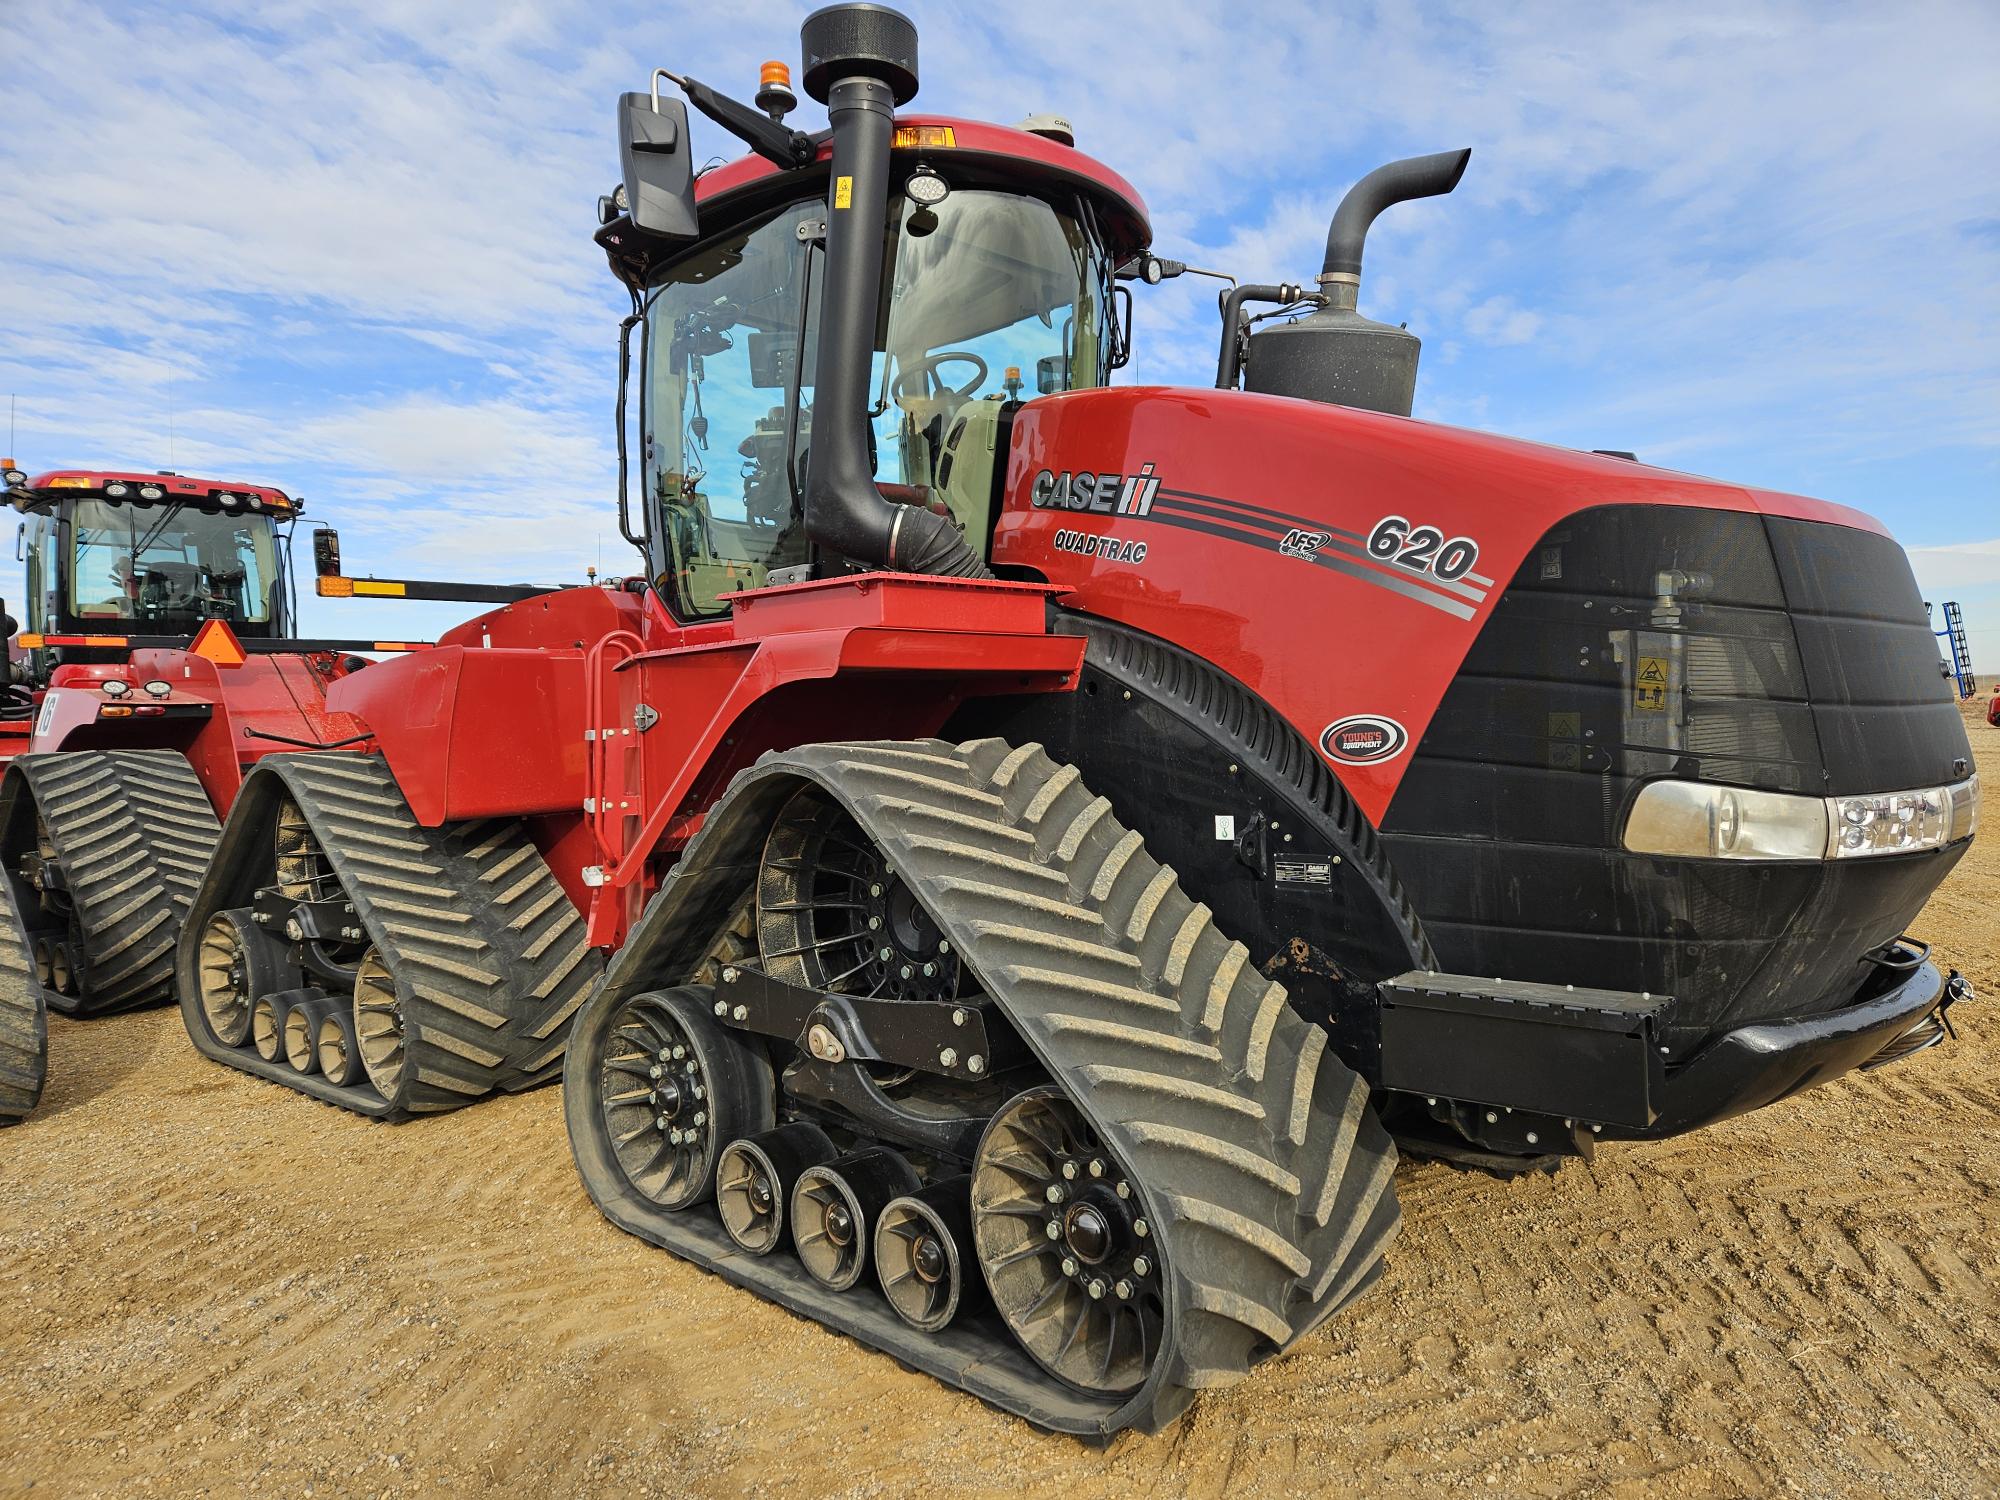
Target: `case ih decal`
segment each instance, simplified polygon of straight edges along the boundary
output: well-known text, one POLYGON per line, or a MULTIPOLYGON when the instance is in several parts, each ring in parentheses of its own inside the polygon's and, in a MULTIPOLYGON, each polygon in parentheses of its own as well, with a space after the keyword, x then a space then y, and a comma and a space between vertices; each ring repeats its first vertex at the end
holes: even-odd
POLYGON ((1360 714, 1346 717, 1327 726, 1320 738, 1321 750, 1336 763, 1356 765, 1372 764, 1393 758, 1407 746, 1409 737, 1404 727, 1394 719, 1372 714, 1360 714))
POLYGON ((1133 475, 1040 471, 1032 483, 1032 504, 1037 508, 1082 511, 1129 516, 1148 516, 1161 481, 1154 474, 1155 464, 1147 462, 1133 475))

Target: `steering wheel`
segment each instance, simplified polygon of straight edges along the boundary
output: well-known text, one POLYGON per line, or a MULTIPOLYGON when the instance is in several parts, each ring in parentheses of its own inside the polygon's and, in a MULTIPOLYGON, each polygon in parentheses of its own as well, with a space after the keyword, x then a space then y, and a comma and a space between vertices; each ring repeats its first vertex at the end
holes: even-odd
POLYGON ((895 379, 891 394, 899 400, 911 397, 930 397, 947 392, 959 401, 967 401, 985 380, 989 370, 987 362, 977 353, 963 350, 944 350, 920 357, 905 364, 895 379), (937 375, 937 367, 952 362, 970 363, 977 372, 961 386, 952 386, 937 375), (911 382, 925 382, 912 390, 911 382))

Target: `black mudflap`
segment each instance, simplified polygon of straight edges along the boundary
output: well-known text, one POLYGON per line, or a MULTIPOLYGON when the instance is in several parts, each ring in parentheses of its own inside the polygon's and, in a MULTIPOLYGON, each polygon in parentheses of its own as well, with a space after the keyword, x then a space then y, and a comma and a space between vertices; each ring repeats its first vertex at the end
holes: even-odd
POLYGON ((1129 1425, 1152 1431, 1179 1414, 1197 1390, 1229 1384, 1294 1342, 1373 1281, 1400 1222, 1391 1180, 1397 1153, 1370 1110, 1365 1086, 1290 1007, 1284 987, 1263 977, 1101 799, 1039 748, 986 740, 819 745, 767 756, 735 779, 581 1014, 566 1071, 565 1107, 572 1147, 592 1198, 616 1225, 1041 1426, 1100 1440, 1129 1425), (899 1321, 872 1288, 834 1295, 812 1281, 788 1254, 747 1257, 728 1241, 709 1206, 670 1215, 638 1195, 620 1173, 596 1108, 610 1016, 627 996, 686 982, 754 879, 764 837, 783 802, 808 782, 834 797, 883 851, 1047 1070, 1124 1164, 1155 1227, 1168 1289, 1163 1351, 1142 1388, 1126 1398, 1094 1397, 1052 1380, 993 1322, 920 1335, 899 1321))
POLYGON ((15 1123, 32 1111, 40 1099, 46 1072, 47 1046, 45 1010, 16 929, 10 916, 0 911, 0 1127, 15 1123))
POLYGON ((103 1014, 166 1001, 172 997, 174 952, 183 922, 222 827, 191 765, 175 750, 61 752, 24 756, 10 763, 0 787, 0 850, 13 916, 26 948, 45 936, 72 943, 76 979, 70 994, 41 985, 46 1004, 67 1014, 103 1014), (65 888, 76 919, 74 925, 25 871, 65 888), (45 860, 41 840, 44 833, 54 860, 45 860))
POLYGON ((266 757, 247 777, 221 839, 210 873, 195 897, 177 961, 183 1019, 197 1048, 214 1059, 367 1115, 392 1121, 454 1109, 498 1091, 533 1087, 558 1075, 572 1017, 602 970, 602 956, 587 945, 580 916, 521 824, 499 819, 429 828, 419 825, 381 757, 340 753, 266 757), (405 1059, 396 1097, 386 1098, 367 1082, 344 1086, 219 1041, 201 1009, 198 964, 201 930, 217 911, 246 906, 275 879, 275 818, 286 797, 298 806, 394 980, 403 1020, 405 1059))

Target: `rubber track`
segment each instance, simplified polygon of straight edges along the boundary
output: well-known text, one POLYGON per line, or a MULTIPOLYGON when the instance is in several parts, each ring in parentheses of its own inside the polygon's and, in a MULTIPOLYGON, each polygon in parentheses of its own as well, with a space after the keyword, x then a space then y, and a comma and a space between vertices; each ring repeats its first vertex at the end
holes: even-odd
POLYGON ((1306 1333, 1371 1282, 1400 1224, 1392 1183, 1396 1151, 1369 1108, 1366 1087, 1248 960, 1075 773, 1032 746, 984 740, 956 747, 940 741, 821 745, 766 756, 733 782, 585 1013, 586 1030, 625 995, 689 978, 687 942, 671 930, 685 918, 712 931, 720 877, 747 878, 758 833, 789 789, 809 781, 837 797, 890 858, 1042 1061, 1138 1181, 1172 1274, 1167 1350, 1143 1390, 1121 1404, 1082 1396, 1039 1374, 1012 1345, 969 1329, 926 1340, 895 1324, 874 1296, 832 1297, 780 1256, 761 1262, 717 1248, 710 1214, 663 1215, 615 1184, 594 1181, 579 1138, 596 1098, 585 1052, 572 1065, 565 1100, 587 1187, 614 1222, 1043 1425, 1100 1438, 1127 1425, 1153 1430, 1179 1413, 1195 1391, 1229 1384, 1306 1333))
POLYGON ((396 1120, 454 1109, 501 1090, 516 1091, 551 1081, 559 1074, 571 1021, 602 970, 602 955, 587 945, 581 917, 520 822, 497 818, 428 829, 418 823, 382 757, 319 753, 265 758, 244 782, 210 876, 197 897, 179 957, 183 1018, 196 1045, 211 1057, 373 1117, 396 1120), (248 904, 258 887, 271 881, 271 829, 280 793, 296 802, 397 982, 405 1022, 405 1075, 398 1099, 386 1101, 368 1084, 343 1086, 260 1059, 251 1048, 225 1048, 210 1031, 200 1008, 196 976, 200 929, 217 910, 248 904))
POLYGON ((11 914, 0 909, 0 1126, 12 1125, 32 1111, 39 1100, 46 1075, 47 1045, 45 1009, 11 914))
POLYGON ((47 1005, 69 1014, 105 1014, 169 1000, 173 994, 175 946, 195 892, 222 831, 204 789, 185 757, 174 750, 57 752, 20 757, 7 771, 9 803, 26 789, 42 817, 59 858, 84 936, 83 995, 65 996, 45 988, 47 1005))

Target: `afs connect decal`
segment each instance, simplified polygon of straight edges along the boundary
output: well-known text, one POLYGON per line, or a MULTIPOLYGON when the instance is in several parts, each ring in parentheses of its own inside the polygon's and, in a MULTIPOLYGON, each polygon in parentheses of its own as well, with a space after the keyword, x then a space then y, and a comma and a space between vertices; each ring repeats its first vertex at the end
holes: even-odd
POLYGON ((1395 720, 1379 715, 1361 714, 1346 717, 1327 726, 1320 738, 1320 747, 1330 760, 1343 764, 1360 765, 1373 764, 1393 758, 1405 748, 1408 742, 1407 730, 1395 720))

